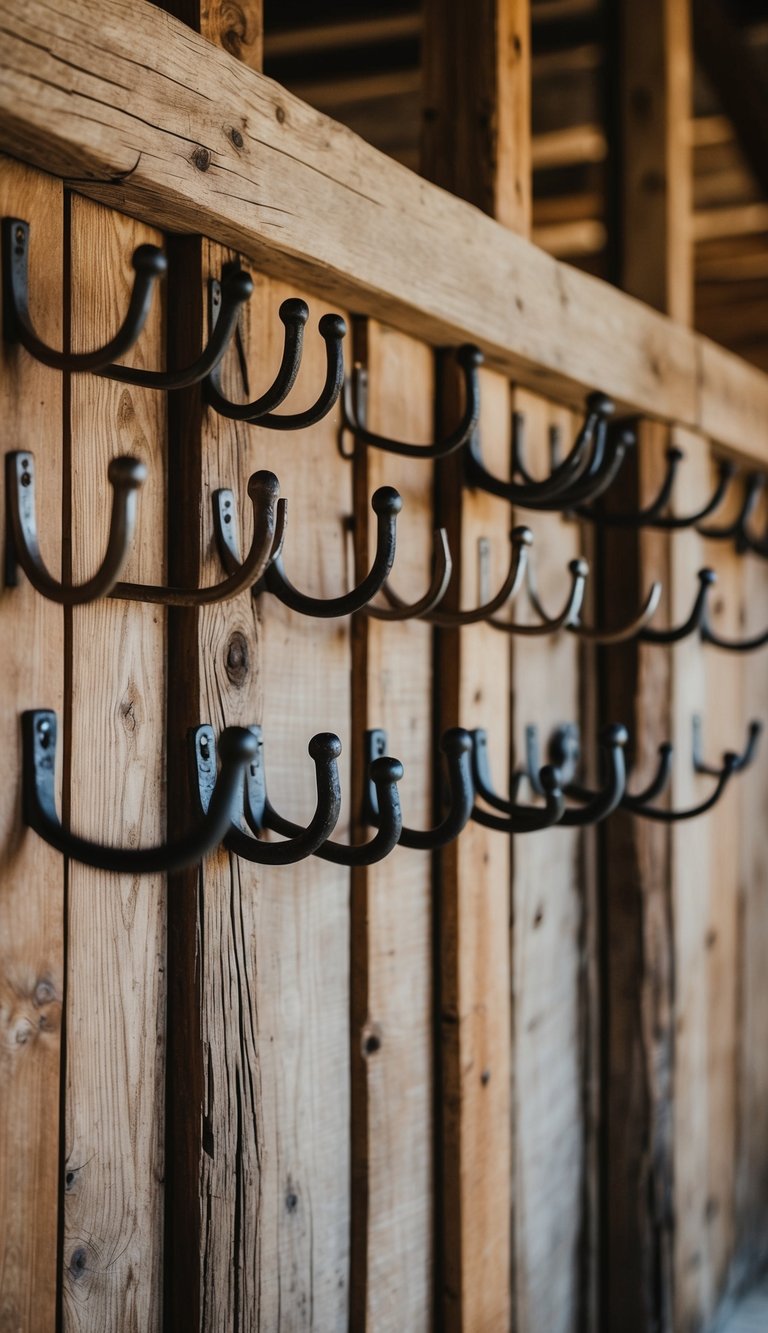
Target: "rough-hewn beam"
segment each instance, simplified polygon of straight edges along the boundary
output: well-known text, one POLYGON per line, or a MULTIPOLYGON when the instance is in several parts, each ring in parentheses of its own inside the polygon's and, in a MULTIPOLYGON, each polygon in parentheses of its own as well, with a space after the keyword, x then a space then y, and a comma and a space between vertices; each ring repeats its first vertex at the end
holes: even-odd
MULTIPOLYGON (((3 0, 1 8, 0 148, 74 184, 85 194, 179 232, 202 232, 245 253, 266 270, 307 283, 338 301, 440 344, 477 339, 495 364, 526 384, 571 402, 598 384, 627 407, 709 430, 711 395, 701 377, 705 341, 608 286, 547 256, 471 206, 428 184, 143 0, 70 0, 53 9, 41 0, 3 0)), ((726 401, 716 403, 721 443, 756 457, 768 455, 759 430, 768 415, 768 378, 756 370, 745 375, 734 356, 709 348, 726 401), (741 382, 738 394, 729 389, 734 375, 741 382)))

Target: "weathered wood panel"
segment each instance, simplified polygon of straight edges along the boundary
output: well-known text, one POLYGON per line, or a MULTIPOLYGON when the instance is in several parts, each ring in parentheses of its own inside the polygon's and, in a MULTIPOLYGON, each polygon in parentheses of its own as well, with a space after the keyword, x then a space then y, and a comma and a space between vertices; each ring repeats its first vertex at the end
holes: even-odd
MULTIPOLYGON (((352 1110, 353 1114, 352 1327, 383 1333, 431 1329, 435 1190, 433 1136, 432 864, 429 852, 402 848, 379 864, 355 874, 352 897, 352 1110)), ((401 794, 405 824, 427 829, 433 821, 432 629, 415 619, 391 624, 368 618, 359 625, 353 678, 355 731, 380 726, 388 732, 388 749, 406 768, 401 794)), ((367 420, 371 429, 405 440, 428 441, 433 433, 433 358, 428 348, 373 322, 357 335, 355 356, 368 370, 367 420)), ((370 496, 379 484, 396 485, 403 499, 392 584, 406 600, 415 600, 430 583, 432 550, 432 464, 371 449, 357 451, 355 512, 367 561, 374 527, 368 520, 370 496)))
MULTIPOLYGON (((116 876, 71 863, 68 873, 67 1032, 64 1144, 65 1193, 62 1275, 65 1329, 157 1328, 161 1314, 165 901, 162 876, 116 876)), ((63 729, 69 740, 64 809, 75 831, 106 844, 132 846, 162 841, 165 828, 165 615, 157 606, 105 599, 68 613, 68 712, 63 729)), ((164 396, 91 375, 72 376, 69 470, 72 532, 71 567, 73 581, 82 582, 102 559, 109 517, 107 470, 110 458, 121 453, 140 457, 148 465, 148 479, 140 495, 136 540, 125 568, 127 580, 163 583, 165 552, 164 396)), ((106 342, 127 304, 133 275, 131 256, 138 243, 162 240, 158 233, 75 196, 71 201, 71 338, 75 352, 106 342)), ((156 368, 163 360, 161 309, 157 300, 130 363, 156 368)))
POLYGON ((557 262, 446 193, 438 191, 253 71, 235 63, 152 6, 136 9, 135 0, 87 0, 54 13, 39 1, 5 0, 0 146, 23 152, 27 161, 77 181, 79 190, 174 230, 198 232, 205 213, 205 231, 281 277, 308 280, 317 291, 441 345, 474 337, 496 363, 522 382, 573 403, 597 383, 629 408, 696 426, 728 446, 763 456, 759 426, 768 402, 768 378, 734 357, 591 277, 557 262), (712 382, 722 384, 715 401, 701 386, 700 363, 714 361, 712 382), (240 148, 231 135, 233 127, 244 139, 240 148), (39 31, 46 31, 46 50, 40 49, 39 31))
MULTIPOLYGON (((64 989, 64 863, 57 853, 21 826, 20 783, 21 777, 20 712, 31 707, 61 708, 63 684, 63 612, 37 594, 22 575, 16 588, 4 587, 0 599, 0 672, 3 682, 2 741, 8 775, 0 796, 0 1217, 0 1328, 46 1333, 55 1321, 59 1171, 59 1085, 61 1013, 64 989)), ((60 375, 40 365, 21 349, 0 344, 0 396, 6 449, 33 448, 38 464, 37 500, 40 538, 48 565, 55 576, 61 571, 62 387, 60 375)), ((30 221, 30 306, 40 335, 57 347, 62 345, 63 237, 63 198, 59 184, 5 158, 0 164, 1 213, 30 221)))

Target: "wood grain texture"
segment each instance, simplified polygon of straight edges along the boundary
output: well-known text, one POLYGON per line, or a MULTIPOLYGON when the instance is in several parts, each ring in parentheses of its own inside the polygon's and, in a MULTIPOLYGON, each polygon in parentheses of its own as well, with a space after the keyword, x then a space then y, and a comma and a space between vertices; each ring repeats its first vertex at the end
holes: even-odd
POLYGON ((0 147, 24 150, 25 160, 77 181, 78 189, 172 230, 198 232, 203 214, 208 235, 241 251, 266 270, 288 279, 308 281, 319 293, 441 345, 475 338, 495 363, 524 383, 573 404, 598 383, 630 409, 696 426, 732 449, 764 457, 761 435, 749 427, 766 415, 768 377, 596 279, 555 261, 464 203, 429 185, 262 77, 215 49, 154 7, 131 0, 86 0, 53 12, 39 0, 3 0, 4 36, 0 147), (702 392, 702 358, 716 362, 717 400, 702 392), (232 127, 244 137, 242 149, 232 141, 232 127), (46 31, 46 50, 40 50, 39 31, 46 31))
MULTIPOLYGON (((59 1089, 62 1005, 64 990, 64 863, 57 853, 21 825, 20 797, 21 756, 19 715, 24 708, 61 707, 63 684, 63 611, 39 596, 22 575, 16 588, 4 587, 0 596, 0 671, 3 682, 2 740, 8 775, 0 796, 0 1217, 0 1329, 47 1333, 55 1321, 59 1168, 59 1089)), ((0 392, 6 449, 33 448, 37 456, 39 533, 51 571, 59 573, 61 538, 62 432, 61 376, 37 363, 22 350, 0 344, 0 392)), ((0 207, 3 214, 30 220, 30 301, 32 316, 42 336, 58 347, 62 345, 63 201, 59 184, 5 158, 0 163, 0 207)))
MULTIPOLYGON (((161 1314, 165 901, 162 876, 116 876, 71 863, 68 873, 68 920, 64 1235, 62 1257, 63 1321, 66 1330, 118 1328, 136 1332, 158 1327, 161 1314)), ((70 760, 66 774, 65 809, 75 831, 111 845, 135 846, 162 841, 165 830, 165 616, 156 606, 106 599, 70 612, 71 696, 65 726, 70 760)), ((107 474, 109 459, 120 453, 136 455, 148 465, 148 479, 140 494, 136 537, 126 567, 126 579, 163 583, 165 555, 164 396, 90 375, 78 375, 72 381, 70 472, 72 520, 71 570, 74 582, 81 582, 102 559, 109 514, 107 474)), ((138 243, 161 240, 159 234, 78 197, 71 199, 72 289, 72 344, 75 351, 104 343, 126 307, 132 280, 131 256, 138 243)), ((133 364, 156 368, 163 358, 161 309, 158 301, 132 354, 133 364)))
MULTIPOLYGON (((425 1332, 432 1327, 434 1175, 433 1119, 432 866, 429 852, 400 848, 380 864, 355 874, 352 901, 353 1249, 351 1327, 373 1333, 425 1332)), ((406 766, 401 791, 404 820, 412 828, 428 828, 433 821, 432 770, 435 754, 432 730, 432 629, 416 620, 393 623, 361 618, 353 677, 356 699, 355 730, 381 726, 388 732, 389 750, 406 766)), ((356 357, 364 360, 369 376, 367 419, 371 429, 416 442, 430 440, 433 430, 433 359, 429 348, 372 322, 356 339, 356 357)), ((371 448, 356 457, 356 523, 361 527, 366 560, 373 535, 369 506, 370 496, 379 484, 395 485, 403 498, 392 584, 407 601, 419 598, 430 582, 432 550, 432 465, 422 460, 399 457, 371 448)))
MULTIPOLYGON (((583 912, 579 833, 573 829, 558 828, 514 839, 512 892, 513 1114, 514 1131, 513 1196, 514 1201, 513 1280, 516 1328, 521 1333, 576 1331, 581 1315, 580 1249, 584 1227, 586 1157, 583 1079, 585 1062, 581 1013, 583 912)), ((525 725, 536 724, 543 750, 554 727, 579 718, 579 641, 573 634, 562 633, 542 639, 512 639, 513 752, 519 766, 525 762, 525 725)), ((517 522, 531 521, 535 539, 531 553, 541 596, 551 615, 564 601, 569 581, 567 562, 581 553, 579 526, 554 514, 516 512, 517 522)), ((564 440, 573 437, 572 416, 526 394, 517 393, 514 404, 526 417, 526 455, 534 475, 545 476, 550 466, 549 426, 559 427, 564 440)), ((524 592, 508 613, 517 620, 536 619, 526 616, 524 592)), ((582 736, 586 760, 595 742, 592 735, 582 736)))

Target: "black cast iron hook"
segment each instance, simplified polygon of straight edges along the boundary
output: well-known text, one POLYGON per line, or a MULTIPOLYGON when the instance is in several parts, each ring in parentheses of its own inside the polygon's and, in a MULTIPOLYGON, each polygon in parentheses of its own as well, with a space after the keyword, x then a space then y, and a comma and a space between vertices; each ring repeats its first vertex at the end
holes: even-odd
POLYGON ((5 587, 17 586, 19 565, 33 586, 46 598, 64 606, 84 605, 108 594, 114 589, 132 544, 136 524, 137 493, 147 476, 146 466, 138 458, 118 457, 109 462, 108 479, 113 491, 112 508, 106 552, 99 570, 82 585, 68 586, 50 576, 41 554, 37 535, 34 456, 30 451, 17 451, 6 454, 6 512, 5 587))
POLYGON ((385 584, 383 591, 393 604, 387 607, 382 607, 369 603, 364 608, 365 613, 372 618, 392 622, 425 617, 443 600, 449 585, 452 573, 452 563, 446 530, 440 527, 434 533, 433 569, 431 582, 425 594, 414 603, 405 603, 389 590, 385 584))
MULTIPOLYGON (((253 589, 255 595, 267 590, 297 613, 318 618, 332 618, 350 615, 362 609, 381 590, 394 562, 396 543, 396 517, 402 507, 402 501, 398 492, 390 487, 381 487, 374 494, 371 503, 377 518, 377 547, 370 571, 352 591, 335 598, 325 599, 308 596, 295 588, 285 575, 280 554, 276 553, 260 581, 253 589)), ((214 531, 221 561, 228 572, 234 572, 240 565, 233 497, 231 491, 218 491, 214 497, 214 531)))
MULTIPOLYGON (((589 568, 587 562, 580 559, 569 561, 568 569, 571 577, 571 586, 563 610, 554 617, 547 617, 540 605, 532 596, 531 600, 542 619, 542 623, 533 625, 507 621, 497 616, 488 617, 488 623, 498 630, 507 633, 521 636, 536 637, 553 634, 564 628, 574 628, 574 622, 578 623, 578 618, 585 591, 589 568)), ((529 581, 531 576, 531 567, 529 562, 527 571, 529 581)))
POLYGON ((486 730, 478 728, 470 732, 473 744, 471 756, 473 781, 477 794, 500 814, 495 815, 475 805, 471 818, 482 826, 510 834, 536 832, 552 826, 560 820, 565 808, 564 796, 554 767, 546 764, 537 775, 537 788, 545 798, 545 807, 521 806, 516 801, 518 782, 514 781, 514 791, 509 799, 503 798, 496 793, 491 779, 486 730))
POLYGON ((742 753, 728 752, 724 753, 721 764, 716 766, 703 761, 701 749, 702 720, 700 715, 694 715, 692 722, 692 759, 694 771, 716 778, 715 786, 708 798, 696 805, 682 810, 662 810, 648 804, 664 787, 658 788, 650 794, 648 790, 636 796, 627 796, 621 804, 628 810, 640 817, 663 823, 675 823, 695 818, 709 811, 718 802, 734 774, 743 771, 753 762, 762 728, 759 722, 750 722, 746 744, 742 753))
POLYGON ((524 413, 514 412, 512 420, 512 477, 519 475, 523 480, 530 500, 546 501, 555 499, 584 477, 588 470, 599 466, 604 453, 607 424, 614 411, 614 403, 598 391, 587 398, 585 416, 570 452, 563 460, 559 459, 560 431, 555 427, 550 427, 551 472, 547 478, 538 481, 527 469, 524 448, 526 421, 524 413))
POLYGON ((29 311, 28 296, 29 287, 28 264, 30 224, 18 218, 3 218, 2 223, 3 332, 6 343, 21 344, 38 361, 57 370, 68 372, 99 371, 131 349, 139 337, 147 318, 155 284, 167 271, 167 259, 158 247, 147 243, 135 249, 132 259, 135 277, 128 309, 122 325, 116 334, 100 349, 85 353, 62 352, 50 347, 40 339, 34 328, 29 311))
MULTIPOLYGON (((281 842, 268 842, 263 839, 265 810, 267 801, 261 726, 252 726, 249 730, 256 740, 257 752, 246 768, 244 790, 243 815, 254 836, 247 835, 239 825, 233 825, 224 839, 224 845, 239 857, 258 864, 271 865, 294 864, 316 851, 328 838, 337 824, 341 807, 341 796, 337 760, 341 752, 341 741, 333 733, 320 733, 310 740, 308 750, 315 766, 317 798, 315 812, 308 825, 293 837, 281 842)), ((195 735, 196 784, 202 811, 206 813, 210 790, 200 758, 200 739, 206 736, 208 750, 214 746, 214 730, 208 725, 197 728, 195 735)))
POLYGON ((165 391, 182 389, 198 383, 219 365, 235 332, 241 308, 251 298, 254 288, 252 277, 244 270, 236 267, 226 274, 221 283, 215 282, 216 295, 213 299, 219 309, 218 320, 212 322, 208 342, 198 357, 188 366, 179 370, 156 371, 111 364, 99 369, 97 373, 110 379, 146 388, 165 391))
POLYGON ((464 409, 457 426, 441 440, 425 445, 417 445, 393 439, 369 430, 366 425, 367 370, 356 364, 350 377, 345 381, 342 397, 342 427, 352 434, 357 442, 403 456, 426 459, 444 458, 466 443, 477 426, 480 413, 480 400, 479 369, 484 359, 480 349, 471 343, 457 348, 456 360, 463 373, 464 391, 464 409))
MULTIPOLYGON (((625 794, 627 777, 624 753, 628 740, 627 729, 620 724, 609 724, 600 731, 599 742, 607 771, 606 779, 602 788, 595 792, 577 786, 573 781, 580 757, 579 731, 574 723, 557 727, 550 741, 549 756, 560 784, 567 796, 579 792, 578 798, 582 803, 579 808, 567 807, 558 823, 563 827, 585 827, 601 822, 619 806, 625 794)), ((538 790, 539 775, 538 733, 536 727, 527 727, 526 732, 527 762, 527 777, 534 790, 538 790)))
POLYGON ((679 626, 664 630, 651 627, 644 627, 636 637, 640 642, 667 645, 681 641, 695 632, 703 633, 703 628, 706 618, 709 593, 717 580, 715 572, 707 567, 698 572, 699 587, 689 617, 679 626))
MULTIPOLYGON (((400 846, 420 850, 433 850, 444 847, 457 838, 466 825, 472 813, 474 798, 470 756, 472 741, 470 733, 462 728, 457 727, 446 730, 440 740, 440 747, 446 762, 449 795, 447 812, 434 828, 422 831, 403 826, 399 838, 400 846)), ((374 762, 385 754, 387 746, 387 733, 379 728, 366 731, 364 741, 364 755, 369 775, 364 788, 363 812, 365 821, 373 827, 379 827, 380 820, 376 789, 371 777, 374 762)))
MULTIPOLYGON (((718 767, 710 764, 703 758, 703 720, 700 714, 695 714, 692 723, 692 756, 693 766, 696 773, 719 777, 722 770, 722 765, 718 767)), ((753 763, 763 729, 763 724, 757 720, 753 720, 748 724, 747 740, 743 751, 737 755, 737 771, 742 771, 753 763)))
MULTIPOLYGON (((534 538, 528 527, 518 526, 510 533, 510 559, 506 575, 496 594, 472 609, 451 611, 443 609, 441 604, 421 613, 421 618, 440 628, 457 628, 485 621, 498 609, 516 596, 523 582, 530 547, 534 538)), ((398 609, 406 606, 386 584, 383 591, 388 601, 398 609)), ((488 539, 481 539, 481 567, 488 551, 488 539)))
POLYGON ((746 539, 746 526, 756 506, 767 478, 761 473, 750 473, 746 479, 742 501, 738 512, 730 522, 718 525, 699 525, 698 530, 699 534, 709 540, 723 541, 732 540, 736 542, 738 548, 746 539))
POLYGON ((718 480, 712 496, 699 510, 685 516, 664 515, 664 511, 671 500, 680 464, 685 456, 683 451, 675 446, 666 450, 667 471, 656 498, 648 505, 633 512, 605 512, 586 505, 579 505, 576 510, 578 516, 608 527, 641 528, 645 527, 668 531, 675 531, 694 527, 710 515, 724 502, 730 483, 737 471, 735 465, 725 459, 718 464, 718 480))
MULTIPOLYGON (((658 582, 653 582, 644 604, 637 615, 626 625, 614 630, 601 629, 597 627, 586 625, 581 618, 581 598, 573 613, 564 620, 562 616, 551 619, 547 616, 538 594, 535 575, 532 565, 529 563, 527 574, 528 594, 532 605, 544 622, 544 627, 534 632, 546 633, 548 624, 553 629, 566 628, 573 633, 597 645, 610 645, 624 642, 637 637, 639 633, 650 621, 658 608, 663 586, 658 582)), ((584 562, 571 562, 571 570, 580 564, 584 566, 585 576, 589 569, 584 562)))
POLYGON ((599 431, 595 452, 585 475, 554 501, 530 501, 526 507, 546 511, 561 510, 567 512, 576 512, 580 504, 592 502, 604 494, 618 475, 628 451, 636 445, 636 435, 633 426, 620 423, 610 424, 605 421, 599 431))
POLYGON ((22 810, 24 823, 62 854, 82 863, 109 872, 130 874, 169 873, 197 863, 220 843, 237 817, 244 770, 257 754, 257 741, 245 728, 231 727, 224 730, 219 743, 221 770, 217 779, 215 750, 205 737, 192 736, 200 748, 199 771, 204 773, 209 793, 206 805, 207 812, 196 828, 182 837, 158 846, 146 848, 113 848, 94 843, 64 829, 57 814, 55 796, 55 771, 57 728, 56 713, 50 710, 32 710, 22 714, 22 810))
MULTIPOLYGON (((318 330, 326 345, 326 375, 324 384, 314 404, 302 412, 278 415, 272 410, 283 402, 295 384, 301 362, 304 329, 309 313, 306 303, 297 299, 289 299, 280 305, 279 316, 285 327, 284 345, 281 364, 272 385, 257 400, 244 404, 236 404, 225 397, 222 387, 220 366, 205 381, 204 392, 207 403, 221 415, 265 428, 281 431, 297 431, 316 424, 330 412, 339 397, 344 379, 343 344, 347 329, 344 319, 338 314, 325 314, 319 319, 318 330)), ((220 316, 216 304, 217 286, 214 282, 211 288, 210 321, 214 329, 220 316)))
POLYGON ((705 602, 699 627, 700 637, 703 642, 726 651, 741 653, 754 651, 768 645, 768 629, 750 637, 742 639, 730 639, 719 634, 712 628, 709 618, 710 606, 705 602))
MULTIPOLYGON (((349 866, 369 866, 382 860, 397 846, 402 830, 402 817, 397 786, 403 775, 403 767, 397 759, 382 756, 374 760, 370 769, 370 776, 375 788, 377 807, 380 813, 378 829, 373 838, 364 844, 345 845, 329 840, 322 844, 314 853, 318 857, 338 865, 349 866)), ((302 829, 281 817, 266 797, 264 809, 264 826, 287 837, 294 837, 302 833, 302 829)))
MULTIPOLYGON (((199 588, 170 587, 128 582, 117 582, 109 593, 112 598, 148 602, 171 606, 203 606, 224 602, 255 586, 273 560, 279 556, 285 535, 287 504, 286 500, 278 500, 279 484, 277 477, 268 470, 251 474, 247 487, 253 514, 253 532, 250 548, 245 560, 237 565, 225 579, 211 586, 199 588)), ((234 522, 234 503, 231 490, 213 492, 214 523, 220 518, 226 526, 234 522)))

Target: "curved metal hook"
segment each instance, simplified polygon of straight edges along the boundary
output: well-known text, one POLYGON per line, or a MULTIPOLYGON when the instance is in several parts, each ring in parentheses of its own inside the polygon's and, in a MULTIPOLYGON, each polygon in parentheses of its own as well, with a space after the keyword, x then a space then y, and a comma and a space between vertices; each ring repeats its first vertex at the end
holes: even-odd
MULTIPOLYGON (((604 630, 584 624, 580 615, 584 586, 572 613, 551 619, 547 615, 539 598, 533 568, 529 563, 527 574, 528 595, 532 605, 545 623, 542 627, 521 627, 520 632, 543 634, 564 628, 593 643, 600 645, 611 645, 627 641, 637 636, 652 618, 658 607, 662 590, 662 583, 654 582, 641 609, 631 622, 617 630, 604 630)), ((584 582, 588 573, 588 565, 583 561, 572 561, 569 567, 572 573, 582 566, 584 582)))
MULTIPOLYGON (((224 839, 224 845, 238 856, 257 864, 278 865, 293 864, 315 852, 334 830, 340 814, 341 798, 337 761, 341 751, 341 742, 336 735, 329 733, 316 734, 309 742, 308 750, 315 766, 317 798, 315 812, 309 824, 294 837, 279 843, 263 841, 266 790, 261 726, 248 728, 257 742, 257 753, 246 769, 243 808, 245 820, 255 836, 251 837, 238 826, 232 826, 224 839)), ((206 780, 205 770, 201 768, 199 740, 206 735, 210 749, 214 744, 214 733, 209 725, 196 730, 197 787, 202 811, 206 812, 210 793, 206 780)))
POLYGON ((684 451, 676 447, 671 447, 666 450, 667 471, 656 498, 648 505, 634 512, 624 513, 598 512, 591 506, 579 506, 576 511, 580 517, 610 527, 642 528, 649 527, 660 530, 673 531, 694 527, 711 514, 723 503, 731 481, 737 470, 734 464, 723 459, 718 466, 718 481, 711 497, 699 510, 686 516, 666 516, 662 513, 671 500, 680 464, 685 456, 684 451))
MULTIPOLYGON (((399 841, 400 846, 421 850, 432 850, 444 847, 458 837, 471 816, 474 800, 470 754, 472 747, 472 737, 464 728, 457 727, 446 730, 440 740, 440 748, 445 757, 448 776, 449 808, 442 820, 433 829, 421 831, 402 826, 399 841)), ((370 777, 375 760, 385 754, 387 743, 387 733, 381 729, 366 730, 364 741, 364 753, 369 775, 365 785, 363 808, 365 821, 375 827, 379 826, 379 812, 375 786, 370 777)))
POLYGON ((55 711, 33 710, 22 714, 22 753, 23 757, 22 808, 24 822, 46 841, 64 855, 101 870, 125 874, 169 873, 197 863, 221 842, 237 812, 244 770, 257 754, 257 742, 250 732, 240 727, 225 728, 219 740, 221 770, 217 780, 215 750, 201 737, 196 739, 201 752, 198 762, 209 792, 206 814, 197 827, 183 837, 159 846, 144 848, 114 848, 91 842, 63 829, 56 810, 55 793, 55 770, 57 725, 55 711))
MULTIPOLYGON (((403 768, 398 760, 388 757, 381 757, 374 760, 370 769, 370 776, 375 788, 377 807, 380 813, 379 826, 375 836, 367 843, 348 846, 329 840, 316 850, 315 855, 334 864, 346 866, 368 866, 381 861, 392 851, 398 842, 402 829, 402 817, 397 786, 403 775, 403 768)), ((277 814, 267 798, 265 802, 264 826, 288 837, 297 836, 302 830, 277 814)))
MULTIPOLYGON (((594 792, 575 784, 573 780, 580 756, 579 730, 573 723, 557 728, 550 742, 550 755, 558 781, 567 795, 574 795, 583 803, 580 808, 566 808, 559 822, 561 827, 583 827, 601 822, 617 808, 625 794, 627 778, 624 751, 629 738, 626 728, 617 724, 610 724, 601 730, 599 738, 600 747, 607 761, 607 777, 604 785, 599 791, 594 792)), ((538 768, 538 735, 536 727, 528 727, 526 731, 528 779, 536 791, 538 768)))
POLYGON ((594 455, 584 476, 554 501, 531 502, 525 507, 546 511, 560 510, 567 511, 578 511, 578 505, 596 500, 610 487, 621 469, 627 451, 636 445, 635 430, 630 426, 618 424, 610 428, 605 421, 599 431, 594 455))
POLYGON ((393 439, 369 430, 365 424, 365 405, 367 373, 362 367, 356 365, 351 376, 345 381, 342 397, 342 427, 351 433, 359 443, 403 456, 426 459, 433 459, 446 457, 467 442, 478 424, 480 412, 480 388, 478 371, 484 360, 482 351, 471 343, 457 348, 456 359, 463 373, 464 385, 464 409, 458 425, 441 440, 427 445, 416 445, 393 439))
POLYGON ((768 645, 768 629, 749 638, 737 640, 724 637, 718 634, 712 627, 709 620, 709 606, 705 602, 699 627, 701 640, 723 650, 738 653, 754 651, 768 645))
MULTIPOLYGON (((467 483, 506 499, 512 504, 532 508, 565 508, 569 506, 571 489, 586 485, 587 477, 595 487, 602 476, 606 446, 607 421, 614 409, 613 402, 601 393, 588 396, 585 419, 569 454, 553 471, 547 479, 540 481, 528 480, 522 483, 502 479, 489 472, 483 462, 479 432, 475 431, 469 439, 465 458, 467 483)), ((521 448, 522 420, 519 413, 513 416, 513 447, 515 468, 519 473, 522 469, 521 448)), ((589 488, 584 496, 578 491, 576 499, 591 498, 592 492, 589 488)), ((609 451, 612 462, 614 451, 609 451)))
POLYGON ((433 572, 430 584, 422 598, 413 603, 407 604, 402 601, 384 585, 384 594, 395 604, 388 607, 380 607, 369 603, 364 608, 366 614, 381 621, 400 621, 417 618, 424 618, 442 601, 449 585, 452 573, 452 563, 446 530, 438 527, 434 534, 433 572))
POLYGON ((113 380, 146 388, 165 391, 186 388, 199 382, 219 365, 235 332, 241 307, 251 298, 254 288, 252 277, 244 270, 237 268, 227 274, 220 283, 212 283, 217 292, 212 299, 219 310, 219 319, 212 323, 208 342, 198 357, 184 369, 172 371, 156 371, 111 364, 98 370, 98 374, 113 380))
MULTIPOLYGON (((718 767, 707 763, 703 757, 703 743, 702 736, 703 722, 700 714, 695 714, 692 723, 692 754, 693 766, 696 773, 719 777, 723 766, 718 767)), ((758 720, 753 720, 748 724, 747 740, 743 751, 737 755, 737 771, 743 771, 753 763, 764 725, 758 720)))
MULTIPOLYGON (((457 628, 487 620, 498 609, 516 596, 523 581, 529 550, 534 538, 528 527, 518 526, 510 533, 510 560, 507 572, 501 586, 495 595, 489 598, 473 609, 452 611, 442 609, 440 605, 422 614, 421 618, 441 628, 457 628)), ((404 605, 385 584, 384 593, 390 603, 401 609, 404 605)))
MULTIPOLYGON (((381 487, 373 495, 371 503, 377 518, 377 549, 370 571, 353 591, 335 598, 325 599, 305 595, 294 587, 285 574, 280 553, 276 552, 258 584, 253 589, 255 595, 265 591, 271 592, 290 608, 302 614, 318 618, 330 618, 350 615, 364 607, 381 589, 393 565, 396 546, 396 517, 402 507, 402 500, 397 491, 390 487, 381 487)), ((230 491, 219 491, 214 496, 214 533, 221 561, 228 572, 233 572, 241 566, 236 532, 234 502, 230 491)))
MULTIPOLYGON (((251 421, 270 412, 284 401, 294 386, 301 363, 304 329, 309 317, 309 308, 303 300, 290 298, 280 304, 278 315, 285 328, 283 352, 280 365, 272 385, 260 397, 249 403, 237 404, 227 399, 223 392, 221 381, 221 364, 214 367, 204 382, 204 400, 221 415, 234 420, 251 421)), ((216 326, 221 302, 217 298, 218 283, 211 283, 209 314, 211 328, 216 326)))
POLYGON ((589 568, 587 562, 580 559, 576 559, 569 562, 568 568, 572 582, 565 606, 560 614, 551 618, 544 613, 540 603, 531 596, 532 574, 530 562, 527 569, 529 596, 536 610, 542 617, 543 623, 531 625, 505 621, 498 617, 488 617, 488 623, 498 630, 511 634, 523 636, 536 637, 555 633, 564 628, 578 628, 572 622, 578 617, 585 591, 589 568))
POLYGON ((658 763, 656 772, 644 789, 637 793, 626 792, 622 801, 622 805, 632 802, 636 804, 646 804, 663 793, 670 781, 674 749, 670 742, 662 742, 658 748, 658 763))
POLYGON ((738 543, 749 540, 746 533, 746 525, 756 506, 761 492, 766 482, 766 477, 760 473, 752 473, 747 477, 741 506, 738 513, 731 522, 717 526, 711 525, 702 525, 698 528, 699 534, 710 540, 734 540, 738 543))
POLYGON ((544 808, 520 806, 514 799, 506 800, 498 795, 493 788, 487 746, 487 732, 479 727, 470 733, 473 741, 472 754, 472 777, 478 795, 504 816, 494 815, 475 804, 471 818, 482 826, 510 834, 540 831, 559 822, 565 809, 564 797, 554 766, 545 765, 537 775, 537 784, 545 799, 544 808))
POLYGON ((706 619, 709 590, 718 581, 714 571, 706 567, 698 572, 699 587, 689 617, 678 627, 664 630, 646 627, 636 636, 639 642, 665 645, 679 642, 695 632, 703 633, 703 627, 706 619))
POLYGON ((103 370, 115 359, 127 353, 137 341, 148 316, 154 285, 167 272, 167 260, 162 251, 154 245, 144 244, 135 249, 132 259, 135 277, 127 314, 120 329, 102 348, 86 353, 63 352, 52 348, 41 340, 34 329, 28 306, 28 261, 30 224, 18 218, 3 218, 2 223, 3 330, 5 342, 22 345, 37 360, 59 371, 76 372, 103 370))
MULTIPOLYGON (((285 535, 287 505, 285 500, 278 500, 279 484, 277 477, 268 470, 251 474, 247 487, 253 511, 253 534, 250 548, 244 562, 238 564, 225 579, 214 585, 201 588, 184 588, 124 582, 117 583, 109 593, 113 598, 142 601, 172 606, 204 606, 223 602, 256 585, 271 561, 279 555, 285 535)), ((234 499, 231 490, 218 490, 213 495, 214 524, 220 520, 227 528, 234 520, 234 499)))
POLYGON ((119 457, 109 461, 108 479, 113 491, 112 508, 106 552, 99 570, 87 581, 77 586, 67 586, 50 576, 41 554, 37 535, 34 456, 30 451, 17 451, 6 454, 6 527, 5 582, 9 588, 18 582, 17 566, 21 567, 32 585, 46 598, 64 606, 84 605, 108 594, 114 589, 132 543, 135 530, 138 491, 147 476, 146 466, 137 458, 119 457))

